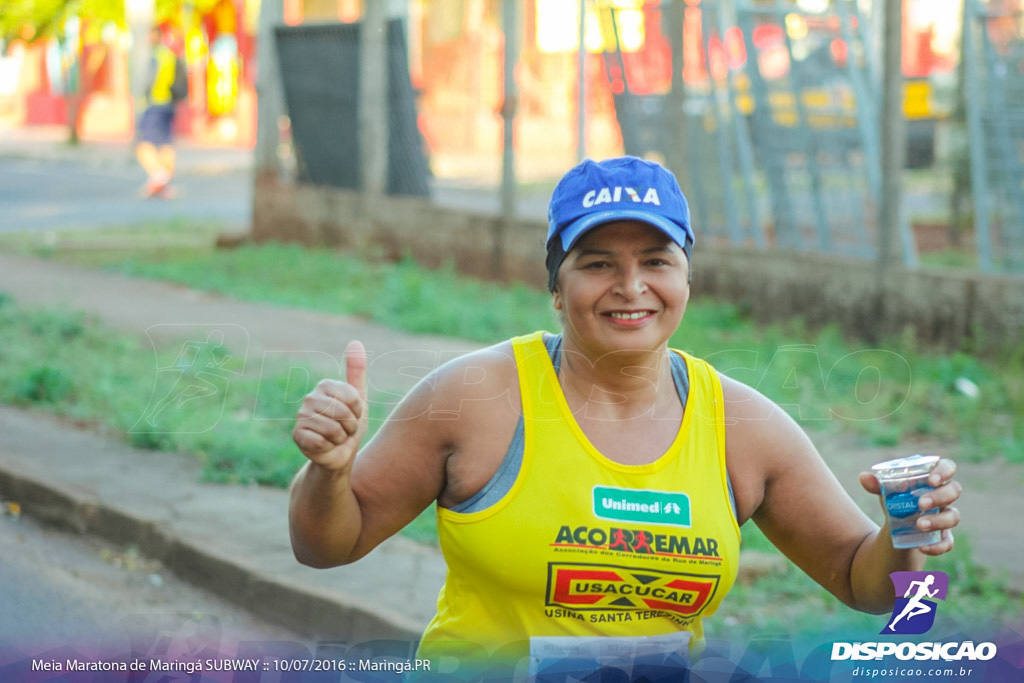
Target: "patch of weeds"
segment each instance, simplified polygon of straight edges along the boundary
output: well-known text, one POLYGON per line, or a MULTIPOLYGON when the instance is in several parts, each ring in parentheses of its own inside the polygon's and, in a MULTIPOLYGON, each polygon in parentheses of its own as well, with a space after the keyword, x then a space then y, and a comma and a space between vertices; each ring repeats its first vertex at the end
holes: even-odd
POLYGON ((748 522, 741 527, 741 549, 762 552, 777 552, 773 544, 767 538, 761 530, 752 522, 748 522))
MULTIPOLYGON (((979 457, 1024 460, 1024 436, 1017 415, 1024 413, 1024 351, 985 363, 969 352, 947 356, 922 350, 913 335, 906 334, 875 347, 845 339, 836 326, 813 331, 801 318, 769 326, 754 324, 742 306, 694 300, 671 343, 713 363, 718 370, 761 391, 807 427, 858 431, 870 443, 887 446, 922 436, 946 440, 979 457), (975 398, 962 394, 963 379, 974 383, 980 390, 975 398)), ((137 260, 118 264, 125 272, 165 279, 242 298, 362 316, 409 332, 439 334, 490 343, 535 329, 557 329, 548 293, 542 289, 487 283, 457 275, 450 265, 431 271, 407 259, 392 262, 324 249, 305 249, 292 245, 250 245, 230 251, 211 252, 185 259, 137 260)))
POLYGON ((285 488, 305 460, 286 435, 270 435, 251 428, 251 424, 240 423, 234 426, 214 430, 190 440, 192 449, 200 458, 204 465, 203 472, 204 479, 217 483, 235 483, 264 485, 279 488, 285 488))
POLYGON ((172 451, 175 447, 175 441, 173 433, 152 431, 129 431, 127 434, 127 440, 130 445, 136 448, 158 451, 172 451))
POLYGON ((1020 615, 1024 613, 1024 594, 1009 589, 1005 578, 976 563, 973 559, 970 538, 966 533, 957 532, 955 548, 949 553, 930 560, 928 568, 943 571, 949 575, 950 585, 947 603, 955 606, 958 616, 958 625, 966 629, 990 628, 999 624, 1010 624, 1015 620, 1020 624, 1020 615))
POLYGON ((64 400, 72 391, 73 383, 70 376, 64 370, 47 365, 28 369, 16 384, 13 393, 14 402, 22 404, 57 404, 64 400))
POLYGON ((425 545, 438 546, 438 535, 436 523, 436 503, 429 506, 402 530, 402 535, 410 539, 425 545))

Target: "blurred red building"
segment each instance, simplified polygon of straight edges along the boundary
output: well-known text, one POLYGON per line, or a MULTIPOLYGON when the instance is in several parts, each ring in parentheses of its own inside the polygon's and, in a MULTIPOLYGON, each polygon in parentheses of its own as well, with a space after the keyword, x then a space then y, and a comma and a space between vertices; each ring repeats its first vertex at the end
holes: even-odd
MULTIPOLYGON (((0 121, 12 126, 73 125, 82 140, 129 140, 133 137, 136 107, 129 78, 132 35, 127 28, 85 17, 67 22, 62 37, 29 42, 17 40, 8 45, 0 61, 0 121)), ((208 0, 196 3, 178 16, 157 18, 158 23, 169 23, 182 38, 177 47, 186 55, 190 84, 189 99, 179 107, 176 125, 179 135, 199 143, 244 146, 254 145, 256 120, 255 77, 255 41, 259 4, 250 0, 208 0)))
MULTIPOLYGON (((386 3, 406 18, 410 71, 418 99, 419 124, 436 165, 455 158, 490 157, 501 153, 502 129, 504 31, 502 25, 502 0, 371 0, 386 3)), ((0 119, 19 125, 60 124, 74 118, 82 139, 131 139, 134 115, 128 75, 130 36, 126 31, 85 19, 67 41, 8 45, 0 62, 0 119)), ((179 132, 196 142, 250 146, 254 143, 256 123, 256 39, 260 0, 193 0, 181 15, 172 18, 181 29, 190 73, 190 96, 178 119, 179 132)), ((519 5, 516 144, 520 160, 550 159, 557 168, 572 160, 578 148, 578 58, 579 0, 523 0, 519 5)), ((664 21, 667 0, 590 0, 586 1, 584 73, 585 148, 593 157, 622 151, 612 95, 626 87, 634 94, 665 93, 671 87, 671 50, 664 21), (613 8, 617 19, 613 28, 607 20, 613 8)), ((954 70, 958 54, 959 3, 937 3, 932 0, 906 0, 904 18, 905 70, 907 77, 954 70)), ((696 85, 706 79, 705 42, 713 66, 745 59, 742 40, 733 28, 707 42, 701 34, 700 0, 684 0, 684 79, 696 85)), ((366 0, 261 0, 283 3, 285 23, 359 20, 366 0)))

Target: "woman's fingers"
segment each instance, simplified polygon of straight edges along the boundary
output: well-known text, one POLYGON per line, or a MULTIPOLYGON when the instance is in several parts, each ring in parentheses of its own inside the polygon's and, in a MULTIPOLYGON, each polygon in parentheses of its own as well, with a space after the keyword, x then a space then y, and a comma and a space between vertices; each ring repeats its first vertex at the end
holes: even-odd
POLYGON ((933 544, 921 546, 916 549, 926 555, 935 556, 946 553, 952 550, 955 544, 953 531, 949 529, 944 529, 942 533, 939 541, 933 544))

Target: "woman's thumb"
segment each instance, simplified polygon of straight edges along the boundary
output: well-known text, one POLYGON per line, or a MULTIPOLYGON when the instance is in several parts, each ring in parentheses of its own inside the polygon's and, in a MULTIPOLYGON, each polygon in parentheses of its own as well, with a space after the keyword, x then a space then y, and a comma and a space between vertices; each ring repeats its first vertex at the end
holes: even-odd
POLYGON ((346 372, 345 381, 356 389, 365 402, 367 398, 366 374, 367 366, 367 355, 363 344, 357 340, 353 340, 347 346, 345 352, 345 364, 346 372))

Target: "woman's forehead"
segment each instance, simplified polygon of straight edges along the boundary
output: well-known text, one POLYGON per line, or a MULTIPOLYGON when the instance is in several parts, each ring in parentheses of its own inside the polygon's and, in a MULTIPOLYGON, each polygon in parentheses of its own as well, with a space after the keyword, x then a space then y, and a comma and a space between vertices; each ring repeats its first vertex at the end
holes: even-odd
POLYGON ((603 224, 592 229, 579 238, 572 251, 579 249, 591 249, 597 247, 604 249, 614 248, 621 245, 642 243, 651 246, 662 246, 669 247, 676 244, 673 239, 657 227, 641 221, 633 220, 624 220, 603 224))

